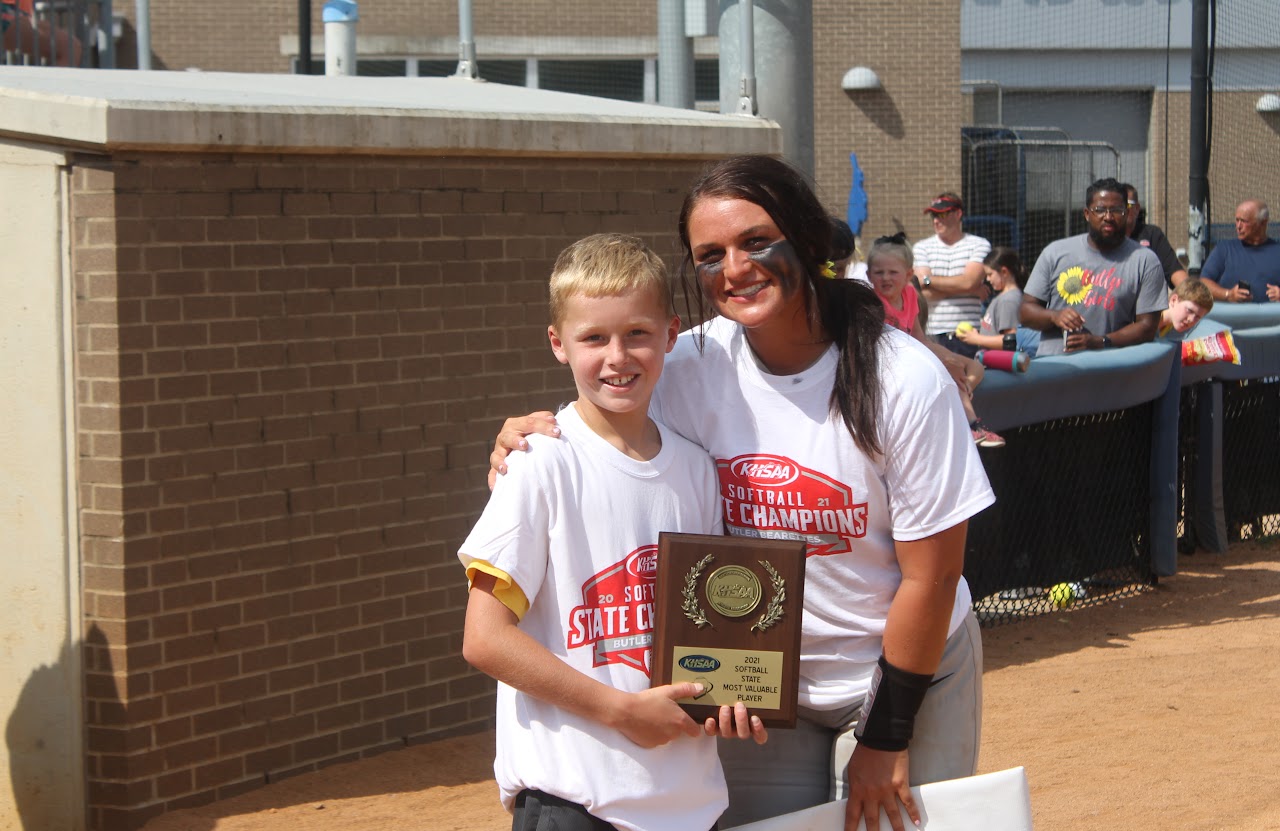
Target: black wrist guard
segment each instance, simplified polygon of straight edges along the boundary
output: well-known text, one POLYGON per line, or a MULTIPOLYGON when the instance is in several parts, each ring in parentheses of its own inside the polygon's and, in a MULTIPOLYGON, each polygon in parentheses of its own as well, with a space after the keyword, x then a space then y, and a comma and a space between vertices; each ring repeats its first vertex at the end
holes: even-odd
POLYGON ((861 710, 855 736, 859 743, 878 750, 899 751, 906 749, 912 737, 915 717, 932 682, 931 676, 908 672, 891 665, 882 654, 871 680, 871 684, 861 710))
POLYGON ((1007 351, 1015 351, 1017 348, 1017 338, 1015 333, 1005 333, 1002 338, 1002 348, 1007 351))

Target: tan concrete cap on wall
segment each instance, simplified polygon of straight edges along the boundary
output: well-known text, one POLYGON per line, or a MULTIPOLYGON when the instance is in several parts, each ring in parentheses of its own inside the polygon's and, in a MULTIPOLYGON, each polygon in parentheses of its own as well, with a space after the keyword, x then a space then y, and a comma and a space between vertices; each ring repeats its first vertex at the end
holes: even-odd
POLYGON ((440 154, 714 158, 740 153, 781 153, 781 132, 773 121, 745 116, 715 114, 454 78, 396 78, 307 76, 268 74, 103 70, 0 66, 0 135, 86 149, 197 151, 440 154))

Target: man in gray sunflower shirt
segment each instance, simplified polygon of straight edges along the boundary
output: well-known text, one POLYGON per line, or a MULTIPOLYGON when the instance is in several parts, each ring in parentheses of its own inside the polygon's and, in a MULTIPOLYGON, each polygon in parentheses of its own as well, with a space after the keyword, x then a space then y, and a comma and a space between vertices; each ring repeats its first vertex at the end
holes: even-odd
POLYGON ((1156 334, 1161 311, 1168 306, 1166 288, 1159 257, 1126 236, 1127 196, 1123 185, 1111 177, 1096 180, 1087 190, 1084 214, 1088 227, 1087 233, 1055 241, 1042 251, 1024 288, 1020 316, 1021 324, 1043 332, 1037 357, 1131 345, 1151 341, 1156 334))

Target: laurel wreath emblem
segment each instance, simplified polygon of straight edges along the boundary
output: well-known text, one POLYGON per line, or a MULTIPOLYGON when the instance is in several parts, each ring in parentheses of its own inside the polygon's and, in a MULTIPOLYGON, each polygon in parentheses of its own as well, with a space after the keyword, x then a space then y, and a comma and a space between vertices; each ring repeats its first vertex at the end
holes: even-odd
POLYGON ((770 574, 773 594, 768 603, 765 611, 757 622, 752 626, 750 631, 763 631, 771 627, 782 617, 784 612, 783 603, 786 599, 785 590, 785 579, 766 561, 759 561, 766 571, 770 574))
POLYGON ((714 627, 707 618, 703 609, 699 606, 696 596, 696 586, 698 578, 709 563, 714 559, 714 555, 708 554, 689 570, 686 577, 682 595, 683 599, 682 608, 684 615, 700 628, 709 625, 714 627))

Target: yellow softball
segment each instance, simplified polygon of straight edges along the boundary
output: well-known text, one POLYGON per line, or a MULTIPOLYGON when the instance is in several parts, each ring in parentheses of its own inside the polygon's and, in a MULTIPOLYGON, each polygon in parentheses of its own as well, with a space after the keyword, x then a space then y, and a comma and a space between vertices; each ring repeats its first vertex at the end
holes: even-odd
POLYGON ((1076 598, 1076 593, 1074 585, 1066 582, 1055 584, 1050 590, 1050 598, 1055 607, 1062 608, 1071 604, 1076 598))

